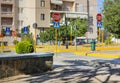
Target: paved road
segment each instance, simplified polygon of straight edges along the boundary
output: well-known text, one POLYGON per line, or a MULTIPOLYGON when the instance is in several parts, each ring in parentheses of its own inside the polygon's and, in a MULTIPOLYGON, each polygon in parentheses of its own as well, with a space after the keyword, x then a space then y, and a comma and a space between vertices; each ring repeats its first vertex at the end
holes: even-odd
POLYGON ((75 56, 74 54, 70 53, 58 53, 58 54, 54 56, 53 70, 46 73, 31 75, 22 75, 11 77, 6 79, 0 80, 0 83, 120 83, 120 59, 107 59, 99 58, 83 56, 75 56))

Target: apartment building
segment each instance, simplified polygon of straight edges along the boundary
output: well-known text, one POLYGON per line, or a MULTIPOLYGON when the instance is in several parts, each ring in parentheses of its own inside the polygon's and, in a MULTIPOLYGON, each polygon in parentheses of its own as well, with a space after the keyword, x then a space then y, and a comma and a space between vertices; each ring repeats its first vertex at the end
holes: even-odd
POLYGON ((50 12, 52 16, 52 13, 56 12, 60 13, 62 18, 61 21, 62 22, 64 23, 65 19, 65 17, 68 18, 72 18, 74 19, 78 17, 82 18, 86 18, 88 19, 89 16, 89 19, 89 24, 88 29, 86 35, 86 37, 90 39, 97 38, 97 33, 96 22, 97 6, 97 0, 51 0, 51 7, 50 12), (88 16, 88 13, 90 15, 88 16))
POLYGON ((18 29, 17 28, 17 19, 18 21, 16 14, 17 13, 16 10, 16 2, 15 1, 17 0, 0 0, 0 32, 3 28, 5 31, 6 27, 9 27, 11 31, 12 30, 18 29))
POLYGON ((38 27, 37 28, 37 33, 36 35, 40 33, 40 31, 41 31, 46 28, 49 28, 50 26, 50 0, 18 0, 18 13, 19 11, 18 16, 19 16, 18 19, 19 17, 18 23, 19 31, 21 31, 19 30, 25 26, 29 26, 28 25, 30 26, 30 30, 34 35, 34 31, 33 24, 36 23, 37 23, 38 27))
POLYGON ((52 15, 55 11, 56 12, 60 13, 61 17, 60 24, 61 22, 61 25, 65 23, 65 17, 68 18, 74 18, 74 19, 78 17, 83 18, 88 18, 88 11, 87 6, 88 8, 88 2, 86 1, 89 1, 89 19, 90 17, 88 31, 86 34, 87 37, 92 39, 97 37, 96 19, 97 9, 97 0, 0 0, 0 18, 0 31, 3 28, 10 27, 12 31, 12 29, 18 29, 19 32, 21 32, 21 28, 25 27, 26 26, 30 26, 30 30, 34 35, 34 32, 33 23, 37 23, 37 33, 36 35, 43 31, 51 26, 52 19, 52 15))

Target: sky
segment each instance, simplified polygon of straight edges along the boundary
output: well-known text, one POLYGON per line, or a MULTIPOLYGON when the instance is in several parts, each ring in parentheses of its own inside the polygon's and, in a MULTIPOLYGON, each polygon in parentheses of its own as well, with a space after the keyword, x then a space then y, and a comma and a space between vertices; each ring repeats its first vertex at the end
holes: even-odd
POLYGON ((97 0, 98 6, 98 13, 102 13, 101 9, 103 8, 103 4, 104 0, 97 0))

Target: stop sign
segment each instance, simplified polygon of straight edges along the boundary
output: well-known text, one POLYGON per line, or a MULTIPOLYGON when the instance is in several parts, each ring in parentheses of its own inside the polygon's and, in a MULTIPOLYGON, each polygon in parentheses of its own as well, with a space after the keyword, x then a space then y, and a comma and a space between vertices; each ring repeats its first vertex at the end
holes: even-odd
POLYGON ((101 22, 102 20, 102 16, 99 12, 96 17, 98 22, 101 22))
POLYGON ((61 18, 60 13, 53 13, 52 17, 53 17, 54 22, 59 22, 61 18))

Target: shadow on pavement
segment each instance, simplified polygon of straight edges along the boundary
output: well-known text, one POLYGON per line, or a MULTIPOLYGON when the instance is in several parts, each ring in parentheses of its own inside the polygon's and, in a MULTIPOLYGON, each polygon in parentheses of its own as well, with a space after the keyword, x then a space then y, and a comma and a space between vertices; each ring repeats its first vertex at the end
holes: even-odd
MULTIPOLYGON (((120 64, 120 63, 116 63, 116 62, 120 62, 120 59, 108 60, 101 60, 97 59, 95 60, 88 61, 84 60, 64 60, 65 63, 69 63, 71 65, 54 65, 54 67, 53 71, 48 71, 50 72, 40 74, 36 74, 30 75, 31 76, 27 78, 24 81, 28 83, 44 83, 42 82, 49 83, 70 83, 68 82, 77 83, 94 83, 92 82, 97 83, 120 83, 120 79, 116 80, 109 80, 112 79, 117 79, 116 77, 112 78, 115 74, 118 78, 120 75, 120 67, 117 67, 115 66, 119 64, 120 64), (114 65, 115 63, 116 65, 114 65)), ((14 79, 16 80, 21 79, 25 79, 21 77, 22 78, 14 79)))

